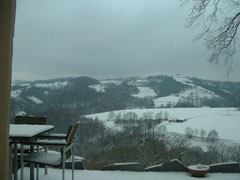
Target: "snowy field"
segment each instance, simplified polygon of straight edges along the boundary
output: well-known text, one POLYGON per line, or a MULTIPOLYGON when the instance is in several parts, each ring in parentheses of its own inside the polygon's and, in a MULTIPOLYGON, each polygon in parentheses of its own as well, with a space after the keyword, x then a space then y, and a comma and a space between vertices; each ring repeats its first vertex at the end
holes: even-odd
MULTIPOLYGON (((132 180, 184 180, 190 180, 199 179, 192 177, 189 173, 181 172, 137 172, 115 171, 99 171, 79 170, 75 170, 75 179, 78 180, 132 180)), ((205 179, 210 180, 239 180, 240 178, 240 174, 238 173, 212 173, 207 175, 205 179)), ((43 180, 60 180, 62 177, 62 171, 57 169, 49 169, 48 175, 44 175, 43 169, 40 169, 40 179, 43 180)), ((29 168, 25 168, 24 171, 24 180, 28 180, 29 178, 29 168)), ((66 174, 65 179, 67 180, 71 180, 72 176, 71 175, 71 170, 66 170, 66 174)), ((20 178, 20 174, 19 172, 19 176, 20 178)))
MULTIPOLYGON (((214 129, 219 133, 219 138, 223 139, 236 141, 240 141, 240 110, 233 108, 205 108, 177 108, 143 109, 136 109, 130 110, 114 111, 115 114, 121 113, 122 114, 129 112, 135 112, 139 118, 142 117, 143 113, 151 113, 154 118, 157 113, 162 112, 163 116, 167 112, 169 116, 168 119, 187 119, 187 121, 183 123, 165 122, 159 125, 165 125, 168 132, 173 132, 181 134, 185 134, 186 127, 190 127, 193 129, 198 129, 199 133, 201 130, 205 130, 207 134, 210 131, 214 129)), ((114 122, 114 120, 108 120, 109 112, 101 113, 86 116, 94 118, 97 117, 106 124, 105 125, 112 129, 120 129, 114 122)), ((158 130, 157 126, 155 129, 158 130)), ((200 136, 200 133, 197 135, 200 136)))
POLYGON ((137 94, 133 94, 134 97, 140 97, 138 98, 149 97, 154 97, 158 95, 154 92, 154 90, 148 87, 138 87, 139 91, 139 93, 137 94))
POLYGON ((184 91, 184 92, 178 94, 174 94, 167 96, 161 97, 154 99, 154 103, 155 107, 159 107, 169 105, 167 104, 175 105, 181 100, 185 100, 189 97, 192 96, 193 99, 195 97, 200 98, 206 98, 210 99, 214 98, 218 98, 220 97, 216 95, 212 92, 207 90, 200 87, 196 87, 184 91))

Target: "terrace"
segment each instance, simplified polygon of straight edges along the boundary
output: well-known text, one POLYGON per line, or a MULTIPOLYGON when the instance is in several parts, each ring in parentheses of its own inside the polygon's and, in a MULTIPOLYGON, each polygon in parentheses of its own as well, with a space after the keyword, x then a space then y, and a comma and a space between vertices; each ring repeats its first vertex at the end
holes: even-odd
MULTIPOLYGON (((127 180, 138 179, 136 180, 155 179, 163 179, 168 180, 166 179, 173 180, 175 179, 180 180, 192 180, 197 178, 192 177, 189 173, 179 172, 141 172, 119 171, 102 171, 80 170, 75 170, 75 179, 88 180, 113 180, 111 179, 119 180, 123 180, 121 179, 127 180)), ((238 173, 229 173, 225 174, 221 173, 211 173, 205 177, 209 180, 239 180, 240 176, 238 173)), ((44 175, 44 170, 40 168, 40 179, 43 180, 51 179, 52 180, 57 180, 61 179, 61 170, 55 169, 49 169, 49 171, 48 175, 44 175)), ((66 179, 71 179, 71 170, 67 170, 66 173, 66 179)), ((25 168, 26 175, 24 180, 28 180, 29 174, 28 175, 29 169, 25 168)), ((20 177, 20 172, 19 175, 20 177)))

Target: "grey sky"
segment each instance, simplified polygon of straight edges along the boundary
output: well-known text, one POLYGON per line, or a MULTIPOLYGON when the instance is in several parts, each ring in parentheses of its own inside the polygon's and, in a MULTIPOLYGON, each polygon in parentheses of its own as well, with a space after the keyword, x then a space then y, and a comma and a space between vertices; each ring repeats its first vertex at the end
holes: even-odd
POLYGON ((13 79, 25 79, 29 80, 73 76, 88 76, 100 79, 107 78, 161 74, 174 74, 179 73, 186 75, 211 79, 239 81, 240 73, 238 70, 240 66, 239 61, 234 60, 234 72, 226 79, 226 69, 221 65, 210 64, 207 60, 209 53, 203 45, 203 42, 192 42, 198 32, 184 28, 185 20, 189 11, 186 7, 179 7, 179 0, 19 0, 17 4, 14 45, 13 68, 13 79))

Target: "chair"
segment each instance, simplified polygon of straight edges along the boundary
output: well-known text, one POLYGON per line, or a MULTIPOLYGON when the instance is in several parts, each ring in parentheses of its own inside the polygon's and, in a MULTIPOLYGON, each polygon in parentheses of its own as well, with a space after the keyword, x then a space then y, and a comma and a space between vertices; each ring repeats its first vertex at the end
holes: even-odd
MULTIPOLYGON (((32 124, 41 125, 45 125, 47 120, 47 117, 39 116, 28 115, 24 116, 15 116, 14 123, 15 124, 32 124)), ((30 148, 28 145, 27 147, 25 146, 23 150, 24 155, 25 153, 29 153, 30 152, 30 148)), ((17 148, 19 153, 20 153, 21 149, 21 148, 19 145, 17 148)))
MULTIPOLYGON (((45 125, 47 120, 47 117, 39 116, 28 115, 22 116, 18 115, 20 116, 15 116, 14 120, 14 124, 32 124, 41 125, 45 125)), ((24 147, 20 144, 17 144, 17 153, 21 153, 21 158, 19 159, 22 159, 23 154, 27 154, 31 152, 30 146, 26 146, 23 148, 24 147)), ((20 168, 20 164, 21 164, 20 162, 17 166, 18 170, 20 168)), ((10 142, 9 144, 11 148, 12 146, 13 142, 10 142)), ((45 169, 45 173, 47 173, 47 166, 45 169)), ((22 175, 20 176, 23 176, 23 172, 21 172, 22 175)), ((39 147, 36 148, 39 149, 39 147)))
POLYGON ((46 117, 38 116, 26 115, 28 116, 15 116, 14 123, 15 124, 34 124, 41 125, 45 125, 46 123, 47 118, 46 117))
POLYGON ((63 139, 59 139, 59 137, 55 138, 52 136, 43 136, 48 139, 40 139, 35 142, 31 142, 26 144, 27 145, 45 146, 54 147, 61 147, 61 153, 57 154, 58 153, 44 152, 35 152, 31 153, 25 157, 24 156, 24 161, 27 162, 39 165, 44 165, 56 167, 62 167, 62 179, 64 180, 65 178, 65 164, 66 160, 70 158, 72 155, 72 180, 74 180, 74 143, 75 135, 77 131, 79 124, 80 123, 75 123, 77 124, 72 125, 69 127, 67 135, 63 139))

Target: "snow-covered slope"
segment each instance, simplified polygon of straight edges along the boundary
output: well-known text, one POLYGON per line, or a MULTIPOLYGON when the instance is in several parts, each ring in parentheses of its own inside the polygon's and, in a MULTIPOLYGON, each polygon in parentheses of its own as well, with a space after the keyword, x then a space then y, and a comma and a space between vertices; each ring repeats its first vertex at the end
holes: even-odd
POLYGON ((64 82, 59 81, 61 82, 47 83, 38 83, 34 84, 35 87, 46 88, 53 89, 57 89, 65 87, 68 83, 67 81, 62 81, 64 82))
POLYGON ((67 107, 70 108, 81 109, 81 114, 86 114, 120 109, 139 108, 187 107, 201 107, 205 106, 214 107, 236 107, 240 105, 240 83, 234 82, 225 82, 204 80, 178 75, 173 76, 163 75, 157 76, 149 76, 133 77, 98 80, 89 77, 61 78, 50 80, 26 81, 17 81, 13 83, 11 93, 13 112, 18 111, 23 111, 29 114, 41 111, 47 111, 53 107, 57 107, 60 111, 67 107))
POLYGON ((22 88, 26 87, 28 88, 33 87, 42 88, 53 89, 57 89, 65 87, 68 83, 68 81, 59 81, 57 82, 33 82, 34 83, 25 82, 27 83, 23 82, 24 83, 19 82, 16 84, 17 83, 13 84, 16 85, 23 87, 22 88))
MULTIPOLYGON (((196 136, 200 136, 200 130, 205 130, 207 134, 210 131, 214 129, 219 133, 219 138, 229 140, 240 141, 240 110, 233 108, 165 108, 159 109, 138 109, 130 110, 114 111, 115 115, 120 113, 123 115, 129 112, 133 112, 137 114, 140 119, 144 113, 151 113, 153 118, 157 115, 155 114, 162 112, 162 114, 168 113, 168 120, 177 119, 186 119, 188 120, 182 123, 178 123, 166 121, 157 126, 165 125, 168 132, 173 132, 181 134, 185 134, 186 127, 190 127, 193 129, 198 129, 199 134, 196 136)), ((103 113, 94 114, 90 115, 87 115, 87 117, 92 117, 93 118, 98 117, 98 119, 104 122, 106 126, 112 129, 119 128, 115 123, 114 125, 114 120, 109 120, 108 118, 109 112, 105 112, 103 113)), ((154 128, 158 130, 158 127, 154 128)))
POLYGON ((28 99, 32 100, 34 103, 38 104, 42 104, 44 102, 38 98, 37 98, 33 96, 29 96, 28 99))
POLYGON ((179 102, 190 101, 196 106, 201 106, 200 102, 202 98, 203 99, 208 99, 221 98, 213 92, 197 85, 193 83, 191 79, 187 77, 185 77, 178 75, 173 76, 173 77, 176 81, 186 85, 190 87, 189 88, 177 94, 172 94, 168 96, 160 97, 154 99, 154 103, 155 107, 162 107, 170 105, 173 106, 177 104, 179 102))
POLYGON ((22 90, 20 89, 18 90, 12 90, 11 93, 11 97, 14 98, 18 98, 19 96, 22 92, 22 90))
POLYGON ((164 107, 170 104, 170 105, 174 105, 178 103, 180 101, 181 97, 178 95, 171 95, 169 96, 161 97, 154 99, 154 103, 155 107, 164 107))
MULTIPOLYGON (((145 76, 141 77, 137 77, 116 79, 101 80, 99 85, 89 86, 93 88, 98 92, 104 92, 104 88, 107 84, 112 83, 118 85, 124 82, 126 82, 131 85, 136 86, 139 91, 138 93, 134 94, 132 94, 132 96, 140 98, 152 98, 155 107, 160 108, 158 107, 174 106, 179 102, 185 102, 190 99, 192 104, 196 106, 201 106, 200 102, 202 98, 203 99, 212 99, 221 98, 213 92, 195 84, 194 83, 189 77, 185 77, 180 75, 176 75, 171 77, 178 82, 187 86, 189 87, 187 88, 182 91, 178 93, 170 94, 166 96, 163 96, 159 97, 155 91, 149 85, 149 77, 145 76)), ((155 82, 160 83, 161 83, 162 79, 154 79, 155 82)))
POLYGON ((157 96, 157 95, 154 90, 148 87, 142 87, 138 86, 137 89, 138 87, 139 93, 137 94, 133 94, 133 96, 141 98, 148 97, 153 97, 157 96))

